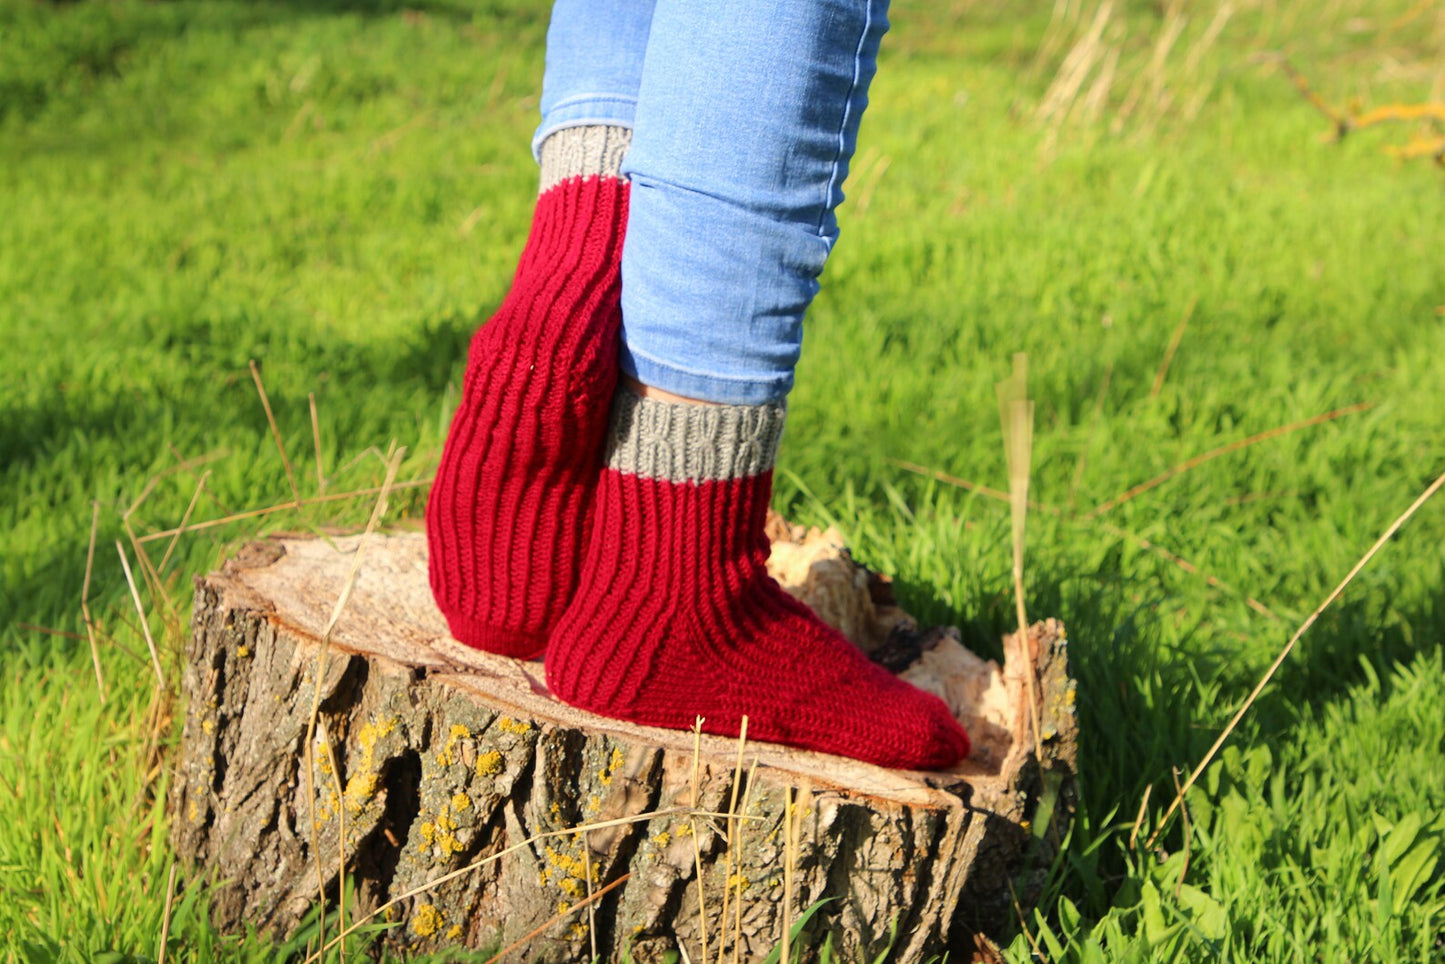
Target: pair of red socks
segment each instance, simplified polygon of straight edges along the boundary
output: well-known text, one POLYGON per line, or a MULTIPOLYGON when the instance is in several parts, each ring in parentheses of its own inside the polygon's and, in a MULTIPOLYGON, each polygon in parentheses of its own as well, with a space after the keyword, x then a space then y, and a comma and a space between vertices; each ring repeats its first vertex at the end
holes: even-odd
POLYGON ((461 403, 451 428, 427 509, 431 587, 455 637, 469 646, 521 659, 545 655, 548 686, 561 700, 605 716, 685 730, 701 715, 705 732, 736 736, 746 714, 751 738, 843 755, 891 767, 944 768, 968 754, 968 740, 943 703, 876 666, 776 584, 765 571, 770 546, 763 531, 784 407, 673 404, 618 391, 619 272, 629 186, 618 174, 630 131, 584 126, 553 134, 542 147, 543 184, 528 241, 507 299, 472 341, 461 403))

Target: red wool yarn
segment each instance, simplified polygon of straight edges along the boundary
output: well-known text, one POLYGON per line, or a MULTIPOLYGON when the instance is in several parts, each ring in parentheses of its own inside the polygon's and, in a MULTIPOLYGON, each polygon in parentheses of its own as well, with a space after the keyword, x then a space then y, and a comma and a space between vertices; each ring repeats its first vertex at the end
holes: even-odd
POLYGON ((735 737, 746 714, 750 738, 847 756, 888 767, 934 769, 950 767, 969 753, 969 740, 942 701, 889 674, 782 589, 766 572, 769 546, 764 530, 772 472, 732 479, 678 482, 623 473, 608 467, 598 483, 593 532, 576 595, 556 629, 546 659, 547 683, 554 695, 578 707, 615 718, 673 729, 690 729, 700 715, 706 732, 735 737))
POLYGON ((617 382, 620 268, 628 195, 628 183, 610 175, 565 178, 539 196, 530 233, 510 291, 502 305, 472 339, 461 401, 452 423, 427 508, 430 584, 454 636, 468 646, 516 658, 539 657, 575 586, 586 538, 588 508, 601 465, 610 403, 617 382))

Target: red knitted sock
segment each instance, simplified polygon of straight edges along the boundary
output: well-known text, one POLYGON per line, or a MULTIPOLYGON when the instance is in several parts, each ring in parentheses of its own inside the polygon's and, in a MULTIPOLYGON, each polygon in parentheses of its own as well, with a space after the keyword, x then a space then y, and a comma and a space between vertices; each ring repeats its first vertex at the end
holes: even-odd
POLYGON ((578 126, 553 134, 542 146, 542 186, 529 237, 509 293, 495 315, 473 337, 460 405, 453 421, 427 508, 430 580, 434 595, 455 637, 469 646, 517 658, 532 658, 543 652, 549 631, 569 600, 580 566, 588 504, 600 468, 608 413, 618 374, 619 265, 626 219, 627 184, 617 175, 631 135, 627 128, 578 126))
POLYGON ((553 634, 546 658, 547 685, 563 701, 604 715, 674 729, 688 729, 702 715, 707 733, 736 736, 746 713, 752 738, 858 758, 888 767, 945 768, 967 755, 969 741, 942 701, 890 675, 778 586, 765 571, 770 546, 763 532, 772 478, 771 468, 783 419, 783 406, 705 406, 657 402, 623 391, 614 409, 608 460, 596 492, 592 535, 576 595, 553 634))

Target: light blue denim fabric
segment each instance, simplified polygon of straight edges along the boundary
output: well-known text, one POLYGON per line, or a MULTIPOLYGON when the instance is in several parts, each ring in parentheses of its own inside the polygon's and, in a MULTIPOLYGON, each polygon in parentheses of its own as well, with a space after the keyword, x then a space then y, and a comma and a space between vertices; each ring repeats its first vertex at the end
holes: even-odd
POLYGON ((653 11, 653 0, 555 0, 547 33, 546 62, 540 107, 543 119, 532 141, 533 155, 540 160, 540 146, 548 135, 567 127, 590 125, 632 127, 653 11))
POLYGON ((636 76, 620 65, 639 54, 636 28, 642 17, 628 3, 584 3, 563 0, 553 10, 540 137, 590 114, 624 125, 618 106, 635 95, 634 138, 622 171, 633 180, 622 268, 622 370, 646 384, 688 397, 739 405, 781 400, 790 389, 802 341, 802 321, 838 232, 835 216, 875 67, 879 42, 887 27, 887 0, 656 0, 636 76), (604 24, 625 7, 630 9, 620 32, 604 24), (575 56, 586 66, 605 59, 607 68, 562 66, 575 56), (606 59, 596 48, 613 47, 606 59), (573 22, 558 26, 559 13, 573 22))

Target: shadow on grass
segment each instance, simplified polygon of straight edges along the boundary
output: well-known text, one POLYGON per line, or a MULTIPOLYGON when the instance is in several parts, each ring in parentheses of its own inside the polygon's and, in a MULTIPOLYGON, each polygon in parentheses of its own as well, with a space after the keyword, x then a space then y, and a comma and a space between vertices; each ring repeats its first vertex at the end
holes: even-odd
MULTIPOLYGON (((1180 599, 1110 549, 1097 556, 1082 548, 1051 557, 1029 571, 1029 606, 1032 619, 1057 615, 1068 629, 1072 672, 1078 682, 1080 808, 1075 817, 1073 844, 1052 872, 1089 916, 1102 916, 1138 879, 1125 843, 1145 790, 1152 786, 1151 811, 1157 818, 1174 794, 1174 768, 1181 779, 1196 766, 1296 628, 1294 623, 1269 623, 1253 638, 1206 647, 1198 636, 1209 631, 1206 623, 1181 631, 1177 621, 1180 599), (1083 557, 1096 560, 1090 572, 1083 557)), ((1397 571, 1374 580, 1363 577, 1303 637, 1225 746, 1273 748, 1281 760, 1280 748, 1307 746, 1342 702, 1361 712, 1360 689, 1373 675, 1360 664, 1366 661, 1382 687, 1370 703, 1387 701, 1400 667, 1436 665, 1445 643, 1445 609, 1435 588, 1445 581, 1445 562, 1417 562, 1409 578, 1401 580, 1397 571)), ((966 645, 982 655, 998 656, 1000 638, 1016 626, 1011 592, 971 599, 967 619, 960 619, 926 582, 894 584, 906 607, 929 623, 959 623, 966 645)), ((1159 843, 1168 852, 1185 848, 1183 824, 1176 819, 1159 843)), ((1301 772, 1281 773, 1287 787, 1297 787, 1301 772)), ((1233 636, 1222 630, 1216 638, 1232 642, 1233 636)))
MULTIPOLYGON (((1366 677, 1360 663, 1367 662, 1381 679, 1389 679, 1394 665, 1411 663, 1426 651, 1445 647, 1445 610, 1438 596, 1423 592, 1415 604, 1400 610, 1380 592, 1373 592, 1361 599, 1352 600, 1327 610, 1302 638, 1256 706, 1260 731, 1264 736, 1298 723, 1298 705, 1317 710, 1346 694, 1366 677)), ((1434 585, 1441 585, 1441 566, 1436 564, 1434 585)))
MULTIPOLYGON (((269 3, 264 5, 279 14, 290 13, 294 15, 359 14, 376 17, 387 17, 400 14, 414 16, 421 15, 458 22, 469 22, 478 17, 492 18, 508 12, 507 6, 493 2, 465 2, 461 0, 288 0, 283 3, 269 3)), ((534 19, 546 19, 547 6, 538 4, 534 19)), ((236 0, 232 0, 243 6, 255 6, 236 0)))
MULTIPOLYGON (((77 626, 91 513, 74 508, 95 497, 103 503, 91 597, 97 615, 111 605, 124 605, 126 590, 113 542, 123 535, 117 516, 146 485, 145 466, 173 462, 166 452, 172 446, 183 458, 200 455, 237 440, 254 440, 253 452, 265 452, 270 434, 245 363, 253 356, 262 362, 268 395, 284 438, 308 440, 305 451, 291 451, 292 459, 306 460, 310 445, 309 392, 319 395, 324 428, 347 459, 371 442, 391 437, 414 448, 419 411, 438 405, 450 386, 460 384, 471 336, 483 318, 458 315, 437 318, 392 344, 325 341, 307 334, 264 332, 248 343, 243 319, 204 319, 168 326, 165 336, 149 342, 153 357, 142 380, 66 370, 37 399, 0 411, 0 497, 16 504, 20 521, 43 526, 54 535, 8 549, 0 598, 0 655, 15 651, 18 640, 35 637, 12 628, 17 621, 72 630, 77 626), (428 399, 407 410, 390 411, 367 403, 373 392, 376 397, 428 399), (319 389, 332 384, 330 399, 319 389)), ((217 477, 210 488, 231 511, 254 508, 255 492, 234 490, 257 479, 249 469, 231 484, 217 477)), ((61 637, 42 637, 36 653, 67 645, 61 637)))
MULTIPOLYGON (((1030 619, 1057 616, 1065 625, 1070 643, 1071 670, 1078 683, 1082 801, 1097 823, 1112 810, 1116 821, 1131 822, 1145 788, 1154 784, 1155 800, 1172 791, 1171 769, 1178 767, 1181 779, 1199 762, 1297 626, 1279 623, 1270 638, 1250 642, 1247 656, 1233 649, 1183 649, 1172 616, 1177 601, 1150 579, 1130 579, 1107 551, 1094 571, 1066 571, 1069 559, 1050 560, 1054 568, 1034 567, 1029 578, 1030 619)), ((1356 595, 1334 605, 1307 631, 1229 741, 1234 744, 1296 742, 1302 721, 1316 718, 1328 704, 1346 698, 1367 676, 1360 664, 1364 659, 1381 679, 1389 679, 1396 664, 1411 664, 1425 652, 1445 647, 1445 607, 1427 588, 1445 581, 1444 564, 1421 566, 1417 586, 1391 590, 1355 585, 1356 595), (1407 604, 1387 592, 1408 596, 1407 604)), ((927 624, 956 623, 968 647, 987 658, 998 658, 1001 637, 1017 627, 1011 592, 976 600, 966 619, 960 619, 927 583, 897 581, 894 587, 907 608, 927 624)))
POLYGON ((55 98, 75 89, 90 90, 121 78, 135 63, 155 60, 157 46, 168 44, 195 44, 195 35, 209 31, 226 34, 329 16, 358 16, 378 20, 400 17, 417 25, 432 19, 471 30, 474 23, 494 33, 538 43, 549 21, 549 5, 493 2, 471 3, 460 0, 295 0, 251 3, 241 0, 218 3, 119 4, 41 3, 0 7, 0 29, 25 41, 20 50, 26 51, 11 64, 0 64, 0 121, 12 114, 27 122, 41 115, 55 98))

